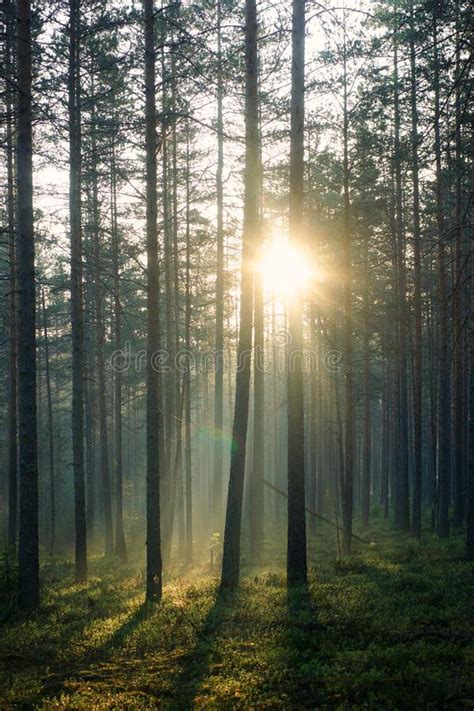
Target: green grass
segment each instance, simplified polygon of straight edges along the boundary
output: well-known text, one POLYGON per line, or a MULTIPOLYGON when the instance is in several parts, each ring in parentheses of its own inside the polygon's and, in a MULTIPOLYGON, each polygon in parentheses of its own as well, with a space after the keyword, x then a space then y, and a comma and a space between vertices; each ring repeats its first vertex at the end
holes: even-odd
POLYGON ((225 600, 216 598, 217 579, 203 568, 166 583, 163 605, 146 610, 143 606, 143 571, 98 559, 91 561, 89 582, 81 587, 71 583, 71 562, 56 559, 43 564, 42 610, 33 620, 12 611, 0 630, 0 708, 79 709, 364 709, 474 709, 474 651, 473 566, 462 559, 462 540, 456 537, 443 544, 428 535, 421 544, 388 530, 381 522, 369 534, 376 546, 358 545, 352 558, 337 562, 334 540, 324 539, 311 545, 310 589, 287 594, 280 546, 269 546, 269 557, 278 559, 278 566, 244 573, 239 592, 225 600))

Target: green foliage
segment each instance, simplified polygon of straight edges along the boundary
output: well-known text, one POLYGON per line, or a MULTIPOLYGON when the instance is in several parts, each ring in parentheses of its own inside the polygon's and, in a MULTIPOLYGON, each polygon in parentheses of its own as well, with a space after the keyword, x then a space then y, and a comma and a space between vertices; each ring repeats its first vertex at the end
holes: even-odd
POLYGON ((378 542, 375 547, 359 545, 353 557, 336 563, 327 546, 315 555, 308 589, 287 590, 284 571, 275 568, 247 574, 235 596, 217 597, 217 579, 204 570, 196 570, 185 579, 168 579, 162 606, 143 607, 143 572, 99 559, 91 565, 90 581, 83 586, 73 585, 71 564, 58 559, 43 566, 43 606, 37 617, 30 619, 12 614, 0 633, 0 695, 4 708, 79 709, 140 709, 233 708, 284 709, 417 709, 468 708, 474 692, 471 668, 474 660, 472 598, 472 565, 461 558, 462 544, 460 537, 444 544, 429 536, 419 543, 390 531, 378 519, 369 536, 378 542))

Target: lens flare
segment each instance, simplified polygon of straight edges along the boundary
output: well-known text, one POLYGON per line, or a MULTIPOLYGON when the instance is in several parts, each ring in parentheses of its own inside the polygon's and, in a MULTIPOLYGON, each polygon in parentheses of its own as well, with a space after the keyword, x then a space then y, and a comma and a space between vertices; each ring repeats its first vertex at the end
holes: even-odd
POLYGON ((262 273, 265 290, 289 301, 293 296, 308 290, 315 275, 315 271, 311 264, 308 256, 293 246, 285 238, 279 237, 272 240, 271 244, 266 247, 257 268, 262 273))

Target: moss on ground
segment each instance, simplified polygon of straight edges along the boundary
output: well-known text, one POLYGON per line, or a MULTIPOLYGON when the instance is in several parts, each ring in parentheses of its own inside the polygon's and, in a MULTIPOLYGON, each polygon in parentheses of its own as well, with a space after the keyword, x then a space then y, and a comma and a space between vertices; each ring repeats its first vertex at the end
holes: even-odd
POLYGON ((217 598, 217 578, 203 568, 167 582, 162 605, 149 609, 143 608, 143 571, 98 559, 91 561, 89 583, 80 586, 71 584, 72 563, 58 559, 43 562, 42 611, 33 619, 26 619, 15 611, 4 612, 0 638, 0 707, 32 709, 259 709, 474 709, 474 653, 473 566, 462 559, 462 540, 457 537, 443 543, 428 535, 419 543, 390 531, 382 521, 369 533, 376 546, 358 545, 351 559, 335 561, 333 540, 323 539, 312 545, 309 590, 287 594, 280 546, 269 546, 269 559, 279 560, 280 566, 244 572, 241 587, 233 597, 217 598))

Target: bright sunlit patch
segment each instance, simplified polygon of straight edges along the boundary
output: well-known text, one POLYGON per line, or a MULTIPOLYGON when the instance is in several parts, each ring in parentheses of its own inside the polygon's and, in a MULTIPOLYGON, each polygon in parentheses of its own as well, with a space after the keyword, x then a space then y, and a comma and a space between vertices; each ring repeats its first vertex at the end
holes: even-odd
POLYGON ((258 268, 262 271, 264 283, 264 288, 268 291, 287 300, 296 294, 308 290, 315 275, 314 271, 307 255, 290 245, 288 241, 281 237, 277 237, 266 247, 258 268))

